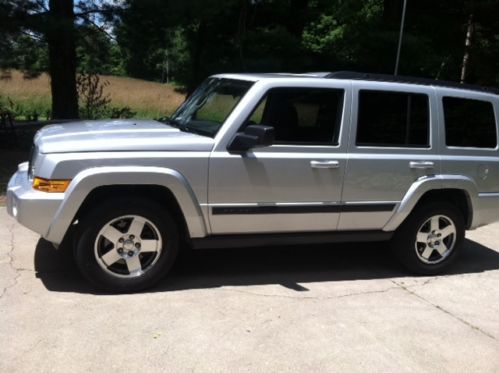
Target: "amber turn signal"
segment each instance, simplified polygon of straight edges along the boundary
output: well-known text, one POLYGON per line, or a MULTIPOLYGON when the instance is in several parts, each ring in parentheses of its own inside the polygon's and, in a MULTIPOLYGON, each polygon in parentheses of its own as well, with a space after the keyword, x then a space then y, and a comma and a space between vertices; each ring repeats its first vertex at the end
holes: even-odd
POLYGON ((65 192, 71 181, 72 180, 51 180, 35 177, 33 180, 33 188, 40 191, 52 193, 61 193, 65 192))

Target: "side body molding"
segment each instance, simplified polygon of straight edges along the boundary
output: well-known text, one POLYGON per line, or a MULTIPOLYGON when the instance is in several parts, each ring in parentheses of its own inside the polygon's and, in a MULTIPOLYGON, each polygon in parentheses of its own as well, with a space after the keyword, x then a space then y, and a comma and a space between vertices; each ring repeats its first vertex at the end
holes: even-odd
MULTIPOLYGON (((467 177, 458 175, 435 175, 422 177, 412 184, 402 200, 398 205, 393 215, 388 222, 383 228, 384 231, 395 231, 401 223, 405 220, 412 211, 422 196, 427 192, 432 190, 449 189, 456 189, 465 191, 468 195, 471 211, 475 211, 477 205, 478 191, 477 186, 473 180, 467 177)), ((476 220, 474 214, 472 225, 472 228, 476 220)))
POLYGON ((72 181, 59 208, 56 213, 45 238, 53 243, 60 243, 73 220, 80 206, 92 190, 99 187, 117 185, 154 185, 166 187, 173 193, 185 217, 190 237, 196 238, 206 236, 207 232, 200 206, 194 193, 188 182, 183 175, 173 169, 155 167, 117 166, 119 167, 99 167, 87 169, 78 174, 72 181))

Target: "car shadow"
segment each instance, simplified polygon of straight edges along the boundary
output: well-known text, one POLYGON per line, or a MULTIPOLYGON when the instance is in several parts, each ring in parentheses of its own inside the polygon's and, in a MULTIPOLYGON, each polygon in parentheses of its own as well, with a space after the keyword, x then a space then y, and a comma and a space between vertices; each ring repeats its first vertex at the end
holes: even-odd
MULTIPOLYGON (((179 291, 193 289, 205 289, 226 286, 239 286, 277 284, 296 291, 308 291, 306 283, 318 282, 379 279, 398 277, 410 277, 391 254, 386 243, 349 243, 345 244, 239 249, 226 249, 189 251, 180 257, 169 275, 156 286, 146 292, 179 291)), ((68 250, 55 250, 49 242, 40 239, 36 246, 34 263, 37 276, 48 290, 60 292, 74 292, 96 294, 104 294, 93 287, 80 275, 68 250)), ((452 268, 446 275, 453 275, 484 272, 499 269, 499 253, 474 241, 466 240, 462 255, 452 268)))

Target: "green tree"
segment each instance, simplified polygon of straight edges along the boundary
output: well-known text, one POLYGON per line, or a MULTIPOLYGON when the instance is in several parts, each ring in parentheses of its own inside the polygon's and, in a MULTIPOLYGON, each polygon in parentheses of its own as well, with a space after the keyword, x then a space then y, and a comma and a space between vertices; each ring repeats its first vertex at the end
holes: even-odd
MULTIPOLYGON (((1 66, 15 66, 16 62, 12 60, 12 53, 19 45, 21 35, 28 35, 34 39, 42 40, 46 43, 48 52, 48 70, 51 77, 52 105, 52 117, 57 118, 78 118, 78 100, 76 86, 76 71, 77 67, 76 48, 76 43, 79 26, 91 24, 98 28, 100 27, 93 20, 98 15, 103 19, 111 19, 116 8, 113 4, 108 3, 97 0, 91 1, 78 1, 75 6, 74 0, 20 0, 16 1, 4 0, 0 3, 0 17, 3 21, 0 25, 0 30, 6 37, 0 45, 1 66)), ((32 60, 31 64, 22 65, 28 69, 36 65, 32 60)), ((42 68, 43 61, 41 57, 37 59, 42 68)), ((32 52, 26 50, 25 56, 32 52)))

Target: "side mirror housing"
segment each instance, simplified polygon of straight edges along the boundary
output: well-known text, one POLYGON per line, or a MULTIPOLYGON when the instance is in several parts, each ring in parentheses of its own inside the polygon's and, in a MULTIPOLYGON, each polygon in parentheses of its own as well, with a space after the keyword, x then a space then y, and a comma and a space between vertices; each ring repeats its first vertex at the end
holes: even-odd
POLYGON ((247 151, 252 148, 269 146, 273 144, 275 134, 274 127, 261 125, 248 125, 242 133, 237 133, 236 135, 229 145, 228 144, 227 150, 232 153, 242 153, 247 151))

